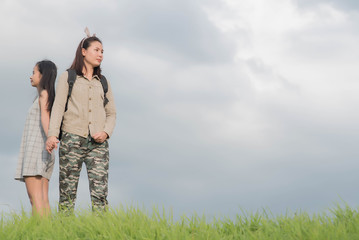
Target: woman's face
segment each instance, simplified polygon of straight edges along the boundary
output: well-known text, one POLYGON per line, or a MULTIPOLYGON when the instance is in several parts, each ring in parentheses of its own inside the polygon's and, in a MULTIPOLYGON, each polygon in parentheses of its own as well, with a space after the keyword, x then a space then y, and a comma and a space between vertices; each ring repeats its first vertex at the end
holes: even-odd
POLYGON ((37 65, 35 65, 35 67, 33 69, 33 75, 30 77, 31 81, 31 85, 34 87, 38 87, 40 85, 40 81, 42 77, 42 75, 39 70, 37 65))
POLYGON ((91 42, 89 47, 86 49, 82 48, 82 53, 84 57, 84 61, 86 65, 89 65, 93 67, 93 68, 98 67, 101 63, 103 59, 103 50, 102 45, 100 42, 96 41, 92 42, 91 42))

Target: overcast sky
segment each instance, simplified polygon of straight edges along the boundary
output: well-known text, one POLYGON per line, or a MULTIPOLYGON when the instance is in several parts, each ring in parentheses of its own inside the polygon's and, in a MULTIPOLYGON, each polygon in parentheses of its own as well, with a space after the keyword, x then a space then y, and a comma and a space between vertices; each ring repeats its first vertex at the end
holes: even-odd
MULTIPOLYGON (((352 0, 170 0, 166 1, 96 0, 64 1, 20 0, 0 0, 1 56, 0 60, 1 80, 1 129, 0 211, 7 212, 30 208, 24 184, 13 180, 21 138, 27 112, 36 94, 29 81, 34 64, 41 59, 51 59, 57 64, 59 75, 69 67, 74 57, 77 45, 85 35, 83 30, 86 26, 103 41, 104 51, 103 72, 112 85, 118 113, 117 124, 110 142, 109 202, 112 207, 123 205, 155 206, 172 208, 176 216, 193 212, 232 216, 244 209, 250 211, 267 208, 276 214, 298 210, 322 212, 342 200, 357 208, 359 200, 359 147, 359 114, 357 110, 359 99, 359 47, 359 2, 352 0)), ((78 193, 78 206, 86 209, 90 202, 86 172, 84 165, 78 193)), ((58 200, 58 161, 50 183, 50 200, 53 208, 58 200)))

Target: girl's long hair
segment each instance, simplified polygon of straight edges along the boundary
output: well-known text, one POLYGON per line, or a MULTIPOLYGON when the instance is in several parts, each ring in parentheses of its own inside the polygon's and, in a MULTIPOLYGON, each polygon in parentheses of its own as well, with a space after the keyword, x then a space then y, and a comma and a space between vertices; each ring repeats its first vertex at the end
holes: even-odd
POLYGON ((38 66, 39 71, 42 75, 40 82, 40 85, 41 89, 48 91, 47 109, 50 113, 51 111, 55 97, 55 82, 57 75, 57 68, 55 64, 51 61, 47 60, 43 60, 35 64, 38 66))
MULTIPOLYGON (((83 39, 81 42, 80 42, 76 51, 75 59, 74 60, 70 68, 70 69, 74 69, 79 76, 83 76, 83 71, 82 73, 84 66, 86 70, 86 67, 84 63, 84 58, 82 54, 82 48, 87 49, 90 45, 91 43, 96 41, 101 43, 102 44, 101 40, 95 36, 94 36, 83 39)), ((99 66, 94 68, 94 69, 93 75, 97 75, 100 79, 101 77, 101 69, 100 64, 99 66)))

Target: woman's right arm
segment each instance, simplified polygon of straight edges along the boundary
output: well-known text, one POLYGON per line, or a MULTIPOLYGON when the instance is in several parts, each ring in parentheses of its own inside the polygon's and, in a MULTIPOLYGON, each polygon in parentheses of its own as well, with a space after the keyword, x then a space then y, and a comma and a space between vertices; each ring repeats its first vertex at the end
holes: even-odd
POLYGON ((67 81, 68 75, 66 70, 59 78, 58 83, 56 89, 56 93, 54 103, 51 112, 49 128, 48 137, 54 136, 54 137, 58 138, 60 130, 60 128, 64 113, 67 100, 68 90, 68 85, 67 81))
POLYGON ((46 144, 46 149, 50 154, 55 147, 56 150, 57 146, 58 141, 59 142, 58 138, 61 124, 65 110, 65 106, 67 101, 68 89, 68 82, 67 84, 68 74, 66 70, 59 78, 58 83, 56 89, 56 93, 54 103, 51 112, 49 127, 48 136, 46 144))

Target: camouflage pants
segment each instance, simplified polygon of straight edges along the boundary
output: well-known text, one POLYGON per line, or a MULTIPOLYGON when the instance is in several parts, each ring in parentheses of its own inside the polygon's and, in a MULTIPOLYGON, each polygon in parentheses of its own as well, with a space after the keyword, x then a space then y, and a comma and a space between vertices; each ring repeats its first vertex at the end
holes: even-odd
POLYGON ((92 206, 93 210, 105 210, 107 206, 108 182, 109 153, 108 148, 108 142, 100 143, 96 143, 91 137, 85 138, 71 133, 63 132, 63 134, 59 150, 59 166, 60 170, 59 175, 59 197, 59 210, 73 211, 75 204, 79 179, 83 162, 85 163, 87 170, 92 206))

